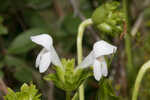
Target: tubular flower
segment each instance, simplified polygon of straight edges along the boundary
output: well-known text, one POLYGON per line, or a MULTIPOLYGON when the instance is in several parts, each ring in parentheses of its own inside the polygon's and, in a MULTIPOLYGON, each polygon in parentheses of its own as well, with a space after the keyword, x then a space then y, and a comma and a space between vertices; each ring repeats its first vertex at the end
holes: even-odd
POLYGON ((43 48, 38 55, 36 59, 36 68, 40 67, 39 68, 40 73, 42 73, 46 71, 50 65, 51 63, 57 66, 63 67, 62 66, 61 62, 58 56, 54 47, 53 46, 53 42, 52 37, 47 34, 40 34, 42 35, 31 36, 31 40, 37 44, 42 46, 43 48))
POLYGON ((93 47, 93 49, 89 54, 81 63, 82 64, 79 64, 77 68, 84 68, 88 67, 93 66, 93 71, 95 79, 98 81, 100 80, 102 76, 105 76, 106 77, 108 73, 107 66, 107 64, 104 58, 105 55, 109 55, 115 53, 117 49, 118 48, 102 40, 97 42, 96 42, 93 47))

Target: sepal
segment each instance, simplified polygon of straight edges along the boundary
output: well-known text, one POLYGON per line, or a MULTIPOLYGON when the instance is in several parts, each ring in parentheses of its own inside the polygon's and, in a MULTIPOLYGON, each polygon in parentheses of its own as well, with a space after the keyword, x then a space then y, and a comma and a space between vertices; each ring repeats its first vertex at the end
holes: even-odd
POLYGON ((57 73, 52 73, 45 76, 44 79, 48 81, 52 81, 55 85, 57 87, 63 90, 68 91, 73 91, 77 89, 81 84, 83 82, 89 77, 92 76, 92 70, 79 68, 80 69, 75 70, 77 69, 74 69, 75 64, 75 60, 74 59, 70 60, 62 59, 63 69, 61 67, 55 66, 54 69, 56 72, 57 73))

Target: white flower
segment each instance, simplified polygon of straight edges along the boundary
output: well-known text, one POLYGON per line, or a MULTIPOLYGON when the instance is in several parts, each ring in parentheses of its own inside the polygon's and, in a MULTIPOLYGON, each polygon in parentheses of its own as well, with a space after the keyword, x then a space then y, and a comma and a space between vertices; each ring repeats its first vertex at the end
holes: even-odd
POLYGON ((53 65, 54 63, 54 65, 62 67, 61 61, 60 60, 53 46, 53 41, 51 37, 52 36, 50 36, 47 34, 40 34, 42 35, 32 36, 31 35, 31 40, 37 44, 41 45, 43 48, 39 54, 38 55, 36 59, 36 65, 37 69, 39 66, 39 69, 40 73, 45 72, 47 70, 51 63, 51 61, 53 65))
POLYGON ((90 53, 81 63, 77 68, 84 68, 88 67, 93 66, 94 76, 97 81, 99 81, 103 75, 104 76, 106 77, 108 73, 107 66, 107 64, 104 58, 105 55, 109 55, 115 53, 117 49, 118 48, 102 40, 97 42, 96 42, 93 47, 93 49, 90 53))

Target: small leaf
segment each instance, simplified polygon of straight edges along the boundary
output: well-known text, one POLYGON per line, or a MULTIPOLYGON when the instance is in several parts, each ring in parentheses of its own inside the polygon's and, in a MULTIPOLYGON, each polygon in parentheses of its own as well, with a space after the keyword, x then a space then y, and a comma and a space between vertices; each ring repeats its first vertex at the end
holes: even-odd
POLYGON ((19 92, 15 92, 9 88, 8 91, 9 92, 5 97, 4 95, 4 100, 40 100, 40 96, 42 95, 36 93, 38 93, 38 90, 37 90, 35 85, 31 84, 30 85, 24 84, 21 86, 21 88, 19 92))

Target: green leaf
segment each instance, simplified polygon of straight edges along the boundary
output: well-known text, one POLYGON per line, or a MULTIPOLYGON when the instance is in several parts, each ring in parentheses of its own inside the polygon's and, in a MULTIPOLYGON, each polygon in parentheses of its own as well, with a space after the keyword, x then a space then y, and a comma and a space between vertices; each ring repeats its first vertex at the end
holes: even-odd
POLYGON ((20 54, 28 52, 30 50, 35 47, 35 44, 30 40, 30 36, 37 35, 41 33, 48 33, 48 31, 46 29, 42 28, 33 28, 35 29, 30 29, 24 32, 17 36, 11 44, 9 48, 8 49, 8 53, 15 54, 20 54))
POLYGON ((28 26, 33 28, 34 27, 39 28, 37 27, 42 28, 47 28, 48 24, 47 26, 46 22, 42 16, 41 17, 39 12, 35 12, 34 10, 29 9, 27 10, 26 10, 22 13, 24 13, 24 18, 25 22, 28 26))
POLYGON ((6 55, 4 59, 5 64, 9 67, 9 66, 12 67, 23 67, 27 66, 24 60, 21 59, 17 57, 9 55, 6 55))
POLYGON ((8 89, 8 93, 5 97, 4 95, 4 100, 17 100, 17 95, 14 91, 9 88, 8 89))
POLYGON ((61 67, 55 66, 56 67, 52 67, 55 69, 57 77, 59 77, 57 78, 63 82, 65 81, 64 77, 64 73, 65 73, 63 69, 61 67))
POLYGON ((0 70, 0 77, 1 79, 4 75, 3 71, 0 70))
POLYGON ((6 55, 4 60, 6 65, 9 67, 15 67, 16 72, 14 73, 14 77, 21 82, 28 82, 32 80, 32 69, 31 68, 27 66, 26 62, 24 60, 14 56, 8 55, 6 55))
POLYGON ((2 25, 0 25, 0 35, 3 35, 8 33, 8 31, 6 27, 2 25))
POLYGON ((4 20, 2 16, 0 16, 0 35, 3 35, 8 33, 8 31, 6 27, 2 24, 4 20))
POLYGON ((14 74, 14 77, 18 80, 23 83, 25 82, 29 82, 32 81, 32 72, 31 68, 27 67, 22 67, 24 68, 20 67, 22 68, 18 68, 14 74))
POLYGON ((97 28, 98 28, 101 33, 105 33, 112 36, 117 36, 123 32, 124 28, 123 26, 124 26, 125 19, 125 15, 122 9, 121 7, 120 9, 120 3, 115 1, 113 2, 109 2, 105 3, 96 9, 92 15, 92 20, 96 27, 97 28))
POLYGON ((40 96, 42 95, 38 94, 37 95, 38 91, 35 86, 36 85, 30 84, 30 86, 26 84, 23 84, 19 92, 15 92, 9 88, 8 91, 9 92, 5 97, 4 95, 4 100, 40 100, 40 96))
POLYGON ((102 79, 104 80, 101 80, 99 89, 98 90, 97 95, 97 99, 100 100, 119 100, 119 97, 116 96, 114 90, 113 90, 111 81, 107 79, 102 79))
POLYGON ((77 32, 78 27, 80 23, 81 22, 79 18, 73 16, 73 14, 68 14, 70 15, 65 16, 63 22, 62 23, 62 27, 66 32, 68 34, 76 34, 77 32), (72 24, 72 22, 73 22, 73 23, 72 24))
POLYGON ((88 77, 92 76, 92 71, 84 69, 77 69, 79 70, 74 69, 75 64, 75 60, 73 59, 70 60, 62 59, 63 70, 62 67, 55 66, 54 69, 57 72, 55 73, 46 75, 44 78, 46 80, 51 81, 59 88, 66 91, 72 91, 78 88, 82 82, 88 78, 88 77))
POLYGON ((69 84, 73 84, 73 76, 74 72, 75 60, 73 59, 69 60, 66 60, 68 61, 64 60, 62 61, 64 66, 65 66, 65 82, 69 84))

